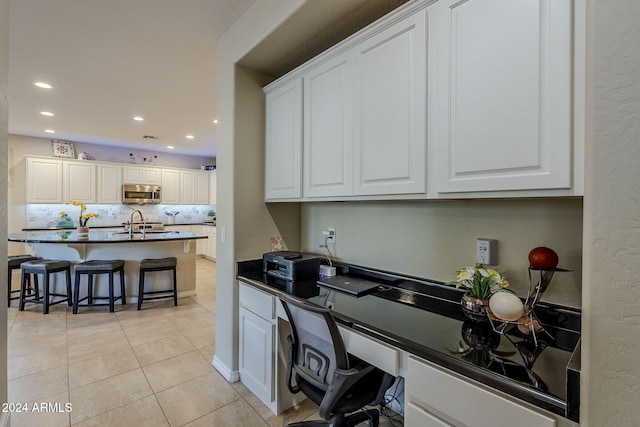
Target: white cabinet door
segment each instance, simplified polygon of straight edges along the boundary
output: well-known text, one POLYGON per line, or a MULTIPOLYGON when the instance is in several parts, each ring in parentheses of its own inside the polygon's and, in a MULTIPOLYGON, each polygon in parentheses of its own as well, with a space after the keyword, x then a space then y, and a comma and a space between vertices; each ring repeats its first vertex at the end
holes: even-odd
POLYGON ((436 99, 435 108, 430 109, 430 123, 435 151, 434 173, 435 189, 438 193, 459 192, 570 188, 572 172, 571 156, 572 0, 523 0, 515 2, 510 0, 441 0, 430 7, 430 13, 437 14, 430 36, 438 50, 430 58, 435 66, 430 85, 430 98, 436 99))
POLYGON ((122 167, 118 165, 104 164, 97 164, 97 171, 98 176, 97 181, 97 187, 98 191, 97 198, 97 203, 112 204, 120 204, 122 200, 122 167))
POLYGON ((241 306, 240 310, 239 333, 239 365, 240 377, 243 384, 263 402, 267 404, 275 400, 274 373, 274 346, 275 324, 260 317, 241 306))
POLYGON ((56 160, 33 158, 26 158, 26 180, 27 186, 26 203, 63 203, 63 170, 62 161, 56 160))
POLYGON ((95 203, 97 199, 96 166, 94 163, 65 161, 63 164, 63 178, 65 199, 80 201, 86 203, 95 203))
MULTIPOLYGON (((206 247, 206 243, 207 239, 197 239, 196 241, 195 239, 196 247, 196 255, 204 255, 205 253, 206 247)), ((200 225, 195 225, 191 226, 191 232, 199 234, 205 234, 204 227, 206 226, 200 225)))
POLYGON ((302 195, 301 188, 302 138, 302 80, 298 78, 275 89, 266 93, 266 137, 265 170, 266 174, 265 191, 266 200, 300 198, 302 195))
POLYGON ((214 204, 215 206, 217 199, 217 171, 211 171, 209 174, 209 204, 214 204))
POLYGON ((167 204, 180 204, 180 171, 176 169, 161 169, 161 191, 162 203, 167 204))
POLYGON ((130 166, 125 166, 123 169, 123 182, 126 183, 138 184, 161 185, 161 169, 152 167, 130 166))
POLYGON ((356 76, 355 101, 354 194, 361 195, 426 193, 427 150, 426 131, 426 12, 424 9, 380 32, 356 46, 355 57, 356 76))
POLYGON ((195 185, 194 204, 209 204, 209 172, 195 172, 195 185))
POLYGON ((323 63, 304 74, 304 114, 303 167, 304 197, 335 196, 351 195, 353 190, 353 83, 353 51, 350 50, 323 63))
POLYGON ((208 239, 206 239, 206 253, 207 257, 213 260, 216 260, 216 248, 217 230, 215 226, 204 226, 206 230, 206 234, 208 235, 208 239))
POLYGON ((180 171, 180 202, 184 204, 195 204, 196 191, 195 186, 196 185, 195 172, 191 171, 180 171))

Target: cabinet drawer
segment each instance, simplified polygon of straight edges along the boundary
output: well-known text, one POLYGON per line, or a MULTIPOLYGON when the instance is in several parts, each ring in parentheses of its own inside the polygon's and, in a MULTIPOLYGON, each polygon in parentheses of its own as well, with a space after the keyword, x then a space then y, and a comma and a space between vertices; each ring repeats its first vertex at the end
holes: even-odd
POLYGON ((405 408, 404 426, 405 425, 409 427, 415 426, 426 427, 453 427, 451 424, 447 423, 426 411, 425 409, 416 405, 411 402, 407 402, 405 408))
MULTIPOLYGON (((556 421, 525 406, 517 403, 432 366, 413 357, 408 357, 408 373, 405 384, 407 399, 407 407, 411 403, 424 409, 425 413, 438 414, 438 419, 446 419, 456 426, 458 423, 471 426, 512 427, 516 419, 519 427, 555 427, 556 421)), ((435 423, 434 425, 448 425, 435 423)))
POLYGON ((365 361, 390 374, 395 376, 399 376, 399 351, 381 342, 369 337, 365 337, 344 327, 338 326, 346 348, 349 353, 365 361))
POLYGON ((275 296, 269 294, 261 291, 249 285, 239 282, 239 298, 240 306, 244 307, 267 320, 271 320, 275 318, 275 296))

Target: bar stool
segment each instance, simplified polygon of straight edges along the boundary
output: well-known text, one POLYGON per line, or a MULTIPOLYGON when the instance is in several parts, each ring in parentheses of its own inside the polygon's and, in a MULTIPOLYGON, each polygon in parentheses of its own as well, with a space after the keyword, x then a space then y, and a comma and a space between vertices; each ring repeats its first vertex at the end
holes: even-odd
POLYGON ((114 312, 114 304, 116 300, 121 299, 122 305, 126 305, 126 294, 125 289, 124 266, 125 262, 122 260, 90 260, 76 265, 74 269, 75 273, 75 277, 73 297, 73 306, 72 313, 77 314, 79 302, 88 300, 88 303, 80 305, 84 307, 99 306, 109 306, 109 312, 114 312), (109 274, 109 296, 93 296, 94 275, 109 274), (79 291, 81 275, 87 275, 88 280, 87 293, 86 297, 79 299, 79 291), (120 296, 114 298, 114 273, 119 273, 120 285, 120 296), (108 303, 94 303, 93 299, 102 300, 108 300, 108 303))
MULTIPOLYGON (((8 257, 8 275, 7 279, 8 295, 8 308, 11 304, 11 300, 19 299, 19 296, 14 297, 10 296, 14 293, 20 293, 20 290, 12 290, 12 274, 13 270, 20 269, 22 263, 29 261, 37 260, 41 258, 30 255, 16 255, 8 257)), ((38 291, 36 287, 35 291, 37 297, 38 291)), ((31 288, 29 278, 29 288, 31 288)))
POLYGON ((174 257, 166 257, 168 258, 152 259, 144 259, 140 261, 139 283, 138 296, 138 303, 137 308, 139 311, 144 300, 145 301, 173 297, 174 302, 174 306, 177 306, 177 290, 176 271, 177 259, 174 257), (169 271, 167 270, 172 270, 173 290, 165 290, 144 292, 144 280, 146 272, 169 271), (157 295, 155 296, 145 296, 147 295, 157 295))
POLYGON ((25 302, 43 304, 43 314, 48 314, 50 306, 67 301, 68 306, 72 306, 71 279, 70 273, 71 263, 68 261, 45 259, 38 260, 23 262, 21 266, 22 275, 20 293, 19 310, 24 311, 25 302), (66 294, 54 293, 50 291, 50 275, 64 271, 66 280, 66 294), (28 299, 27 296, 32 296, 27 294, 29 278, 32 273, 34 276, 34 287, 38 290, 38 274, 44 275, 44 287, 42 296, 38 295, 37 290, 34 296, 28 299), (65 297, 55 301, 49 300, 51 296, 65 297))

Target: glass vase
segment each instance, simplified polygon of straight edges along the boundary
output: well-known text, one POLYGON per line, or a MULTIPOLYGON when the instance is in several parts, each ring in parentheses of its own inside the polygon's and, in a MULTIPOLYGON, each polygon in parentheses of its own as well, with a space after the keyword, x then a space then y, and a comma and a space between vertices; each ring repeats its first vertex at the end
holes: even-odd
POLYGON ((474 297, 470 293, 466 292, 462 297, 461 302, 462 309, 464 314, 470 319, 477 322, 484 322, 488 321, 488 318, 485 309, 489 304, 489 299, 482 299, 474 297))

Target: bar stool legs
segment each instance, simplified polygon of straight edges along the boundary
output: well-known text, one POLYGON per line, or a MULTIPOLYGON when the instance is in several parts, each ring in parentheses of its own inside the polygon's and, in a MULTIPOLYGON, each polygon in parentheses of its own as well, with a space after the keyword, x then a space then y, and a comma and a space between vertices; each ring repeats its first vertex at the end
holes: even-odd
POLYGON ((79 302, 87 300, 87 304, 82 304, 82 306, 102 306, 109 305, 109 312, 115 312, 115 307, 114 302, 120 298, 122 305, 126 305, 126 297, 124 271, 124 260, 91 260, 76 265, 75 270, 75 278, 72 314, 77 314, 79 302), (98 274, 109 274, 109 296, 93 296, 93 277, 98 274), (79 300, 79 292, 81 275, 87 275, 88 281, 87 296, 79 300), (120 295, 114 298, 114 273, 119 273, 120 285, 120 295), (94 303, 95 299, 102 300, 107 299, 109 303, 94 303))
POLYGON ((19 310, 23 312, 26 302, 43 304, 43 314, 48 314, 50 306, 58 303, 67 302, 68 306, 72 306, 71 278, 70 271, 71 263, 67 261, 52 260, 40 259, 41 260, 28 261, 21 264, 22 274, 20 292, 19 310), (64 271, 66 282, 66 294, 63 294, 51 292, 50 285, 50 275, 64 271), (43 297, 39 297, 37 290, 35 295, 27 294, 29 278, 32 273, 34 276, 34 287, 38 290, 38 274, 44 275, 43 297), (50 301, 53 296, 65 297, 55 301, 50 301), (26 298, 31 295, 33 298, 26 298))
POLYGON ((167 257, 169 258, 153 259, 143 259, 140 263, 138 297, 138 302, 137 309, 141 310, 142 303, 149 300, 162 299, 172 297, 174 302, 174 306, 178 306, 176 273, 177 259, 174 257, 167 257), (172 281, 173 285, 172 289, 156 291, 144 291, 145 273, 150 272, 167 271, 172 270, 172 281))
MULTIPOLYGON (((9 308, 11 304, 11 300, 19 299, 19 296, 13 297, 12 298, 12 294, 16 293, 20 294, 20 290, 12 290, 12 282, 13 270, 20 269, 22 263, 29 261, 37 260, 41 258, 30 255, 17 255, 13 256, 8 256, 8 269, 7 284, 8 292, 7 296, 8 306, 9 308)), ((32 291, 30 284, 30 276, 28 279, 28 290, 32 291)), ((37 288, 35 288, 36 296, 40 296, 37 294, 39 293, 37 288)))

